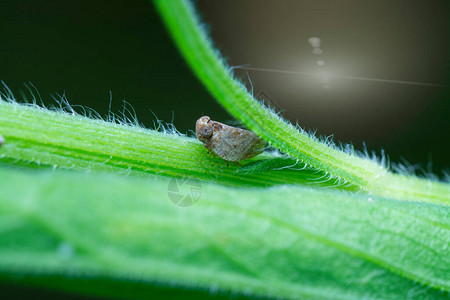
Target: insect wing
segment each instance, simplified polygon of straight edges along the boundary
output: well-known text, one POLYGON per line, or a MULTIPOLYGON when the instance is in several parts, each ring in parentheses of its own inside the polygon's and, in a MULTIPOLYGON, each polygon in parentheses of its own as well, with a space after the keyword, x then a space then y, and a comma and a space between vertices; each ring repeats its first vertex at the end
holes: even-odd
POLYGON ((219 156, 226 160, 235 162, 253 157, 262 152, 262 148, 264 147, 264 142, 255 134, 249 131, 228 126, 221 123, 222 129, 214 132, 210 142, 210 145, 213 151, 219 156))

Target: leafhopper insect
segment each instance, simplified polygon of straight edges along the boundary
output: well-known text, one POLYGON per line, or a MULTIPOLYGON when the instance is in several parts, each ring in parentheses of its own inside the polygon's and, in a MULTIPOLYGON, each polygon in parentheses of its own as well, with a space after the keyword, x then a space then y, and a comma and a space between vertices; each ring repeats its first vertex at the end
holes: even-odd
POLYGON ((251 158, 263 152, 265 146, 265 142, 255 134, 250 131, 226 125, 222 123, 212 120, 207 116, 203 116, 196 121, 196 133, 198 138, 208 150, 213 152, 226 161, 230 161, 238 164, 239 161, 251 158))

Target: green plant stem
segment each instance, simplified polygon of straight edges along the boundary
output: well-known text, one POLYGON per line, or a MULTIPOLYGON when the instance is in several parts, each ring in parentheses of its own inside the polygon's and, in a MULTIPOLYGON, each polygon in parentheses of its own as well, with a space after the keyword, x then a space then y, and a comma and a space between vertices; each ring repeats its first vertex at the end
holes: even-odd
POLYGON ((166 178, 151 180, 144 178, 81 173, 59 170, 21 171, 0 167, 1 189, 0 214, 0 277, 4 280, 29 283, 103 296, 143 298, 142 289, 149 285, 183 286, 192 289, 259 296, 270 296, 278 298, 397 299, 410 295, 414 298, 429 299, 445 298, 450 291, 448 245, 450 241, 449 220, 449 207, 387 200, 354 193, 290 186, 282 186, 265 189, 243 189, 203 183, 201 199, 191 208, 176 207, 168 199, 166 178), (97 281, 119 282, 126 292, 122 295, 110 284, 97 285, 97 281))
POLYGON ((12 102, 0 101, 0 131, 6 139, 5 144, 0 149, 0 162, 22 162, 26 164, 33 163, 37 165, 88 171, 101 171, 144 176, 157 175, 195 178, 228 185, 249 186, 270 186, 278 184, 301 184, 332 187, 351 190, 357 187, 346 185, 336 185, 333 180, 323 180, 324 175, 310 170, 297 171, 302 165, 293 160, 266 154, 245 162, 243 168, 235 165, 228 166, 221 158, 212 156, 200 142, 195 139, 171 133, 165 133, 141 128, 134 125, 121 125, 76 115, 58 112, 12 102), (288 167, 294 165, 294 169, 288 167))
POLYGON ((398 175, 388 172, 386 168, 368 159, 362 158, 350 153, 345 153, 313 138, 284 121, 253 98, 242 84, 235 80, 230 71, 225 65, 218 51, 214 49, 211 42, 202 28, 191 3, 186 0, 156 0, 154 2, 176 44, 193 71, 214 97, 226 110, 250 129, 263 138, 273 146, 311 166, 356 185, 370 193, 385 197, 437 203, 450 203, 450 185, 424 180, 410 176, 398 175))

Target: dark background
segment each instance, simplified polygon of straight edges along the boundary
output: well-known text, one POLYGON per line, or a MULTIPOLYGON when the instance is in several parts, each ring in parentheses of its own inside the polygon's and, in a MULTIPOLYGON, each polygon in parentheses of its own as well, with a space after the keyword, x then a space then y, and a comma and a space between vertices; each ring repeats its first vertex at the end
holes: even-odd
MULTIPOLYGON (((270 99, 286 118, 322 135, 334 135, 335 140, 354 144, 360 151, 364 140, 369 150, 385 150, 393 163, 403 159, 428 171, 432 171, 442 178, 444 170, 448 170, 450 97, 449 82, 449 1, 397 0, 369 1, 235 1, 197 1, 197 5, 215 43, 227 59, 230 66, 243 65, 259 68, 282 70, 278 73, 273 72, 236 69, 236 73, 250 88, 249 79, 253 82, 254 94, 270 99), (357 79, 362 77, 438 84, 442 87, 357 79), (319 37, 321 54, 314 54, 312 45, 307 41, 312 37, 319 37), (302 72, 294 75, 283 71, 302 72)), ((196 118, 206 114, 223 123, 232 118, 220 107, 191 73, 167 34, 154 8, 149 1, 127 0, 68 1, 1 0, 0 5, 0 77, 19 99, 30 94, 23 84, 31 82, 37 89, 46 104, 57 104, 51 96, 65 95, 71 104, 91 107, 102 115, 107 114, 111 92, 113 112, 121 111, 123 99, 132 105, 141 123, 152 127, 154 115, 167 122, 172 122, 183 133, 193 129, 196 118)), ((55 295, 39 290, 28 293, 50 297, 55 295)), ((19 297, 19 289, 12 287, 8 290, 19 297)))
MULTIPOLYGON (((316 130, 319 135, 333 135, 335 140, 354 144, 360 151, 365 141, 368 149, 379 153, 383 148, 393 162, 407 161, 442 176, 442 171, 448 168, 449 110, 449 1, 356 1, 234 1, 200 1, 196 3, 214 41, 231 66, 239 65, 312 74, 304 75, 235 69, 235 73, 250 87, 249 78, 253 84, 254 94, 268 99, 288 118, 308 130, 316 130), (431 83, 446 86, 441 87, 383 82, 332 77, 333 75, 431 83), (320 37, 321 55, 313 54, 309 37, 320 37), (317 60, 325 63, 319 67, 317 60)), ((219 106, 192 74, 178 53, 150 1, 59 1, 1 0, 0 5, 0 79, 21 99, 21 91, 28 93, 23 83, 32 82, 46 103, 56 103, 52 96, 65 95, 71 105, 87 105, 103 115, 107 113, 111 91, 113 112, 120 111, 124 100, 131 104, 143 125, 152 126, 155 115, 166 122, 173 122, 179 131, 187 133, 199 116, 206 114, 219 121, 230 121, 231 117, 219 106)))

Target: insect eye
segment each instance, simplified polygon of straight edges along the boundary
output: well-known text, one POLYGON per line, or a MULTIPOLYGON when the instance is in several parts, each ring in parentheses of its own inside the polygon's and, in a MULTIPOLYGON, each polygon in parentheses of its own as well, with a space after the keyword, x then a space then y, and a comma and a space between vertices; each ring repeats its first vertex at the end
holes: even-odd
POLYGON ((203 126, 205 127, 202 127, 200 131, 201 135, 205 136, 206 137, 210 137, 212 134, 212 127, 208 126, 203 126))

